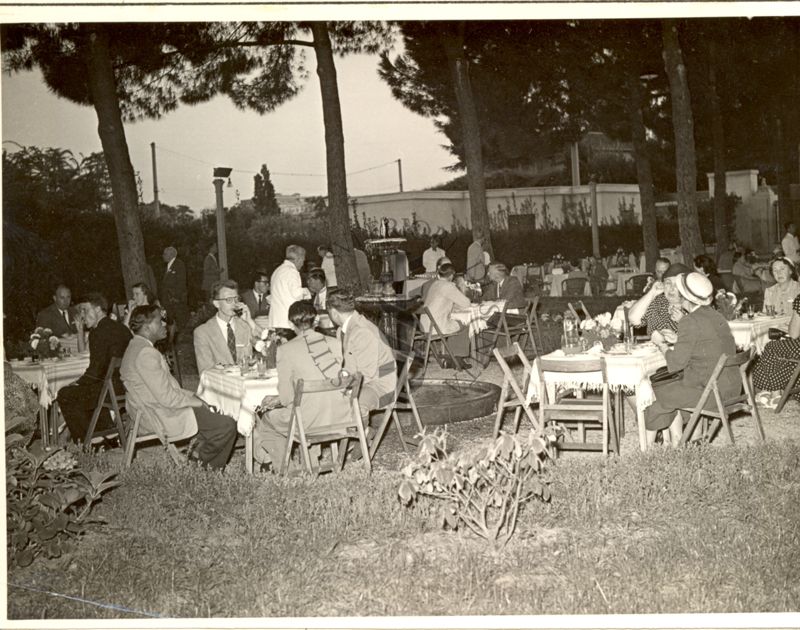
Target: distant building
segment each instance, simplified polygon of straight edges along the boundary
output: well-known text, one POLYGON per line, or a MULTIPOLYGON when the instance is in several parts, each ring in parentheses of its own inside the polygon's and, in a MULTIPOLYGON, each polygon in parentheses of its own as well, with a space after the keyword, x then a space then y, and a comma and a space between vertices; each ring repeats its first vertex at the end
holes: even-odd
POLYGON ((289 195, 284 195, 276 194, 276 198, 281 214, 290 215, 304 214, 312 209, 306 199, 298 193, 296 193, 289 195))

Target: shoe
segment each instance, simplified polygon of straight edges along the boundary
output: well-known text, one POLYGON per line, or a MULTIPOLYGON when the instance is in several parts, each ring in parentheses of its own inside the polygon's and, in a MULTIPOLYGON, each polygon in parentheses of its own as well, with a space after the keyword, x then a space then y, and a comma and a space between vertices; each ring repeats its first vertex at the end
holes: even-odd
POLYGON ((455 369, 464 370, 469 370, 472 368, 472 364, 466 361, 460 359, 459 364, 459 366, 455 369))

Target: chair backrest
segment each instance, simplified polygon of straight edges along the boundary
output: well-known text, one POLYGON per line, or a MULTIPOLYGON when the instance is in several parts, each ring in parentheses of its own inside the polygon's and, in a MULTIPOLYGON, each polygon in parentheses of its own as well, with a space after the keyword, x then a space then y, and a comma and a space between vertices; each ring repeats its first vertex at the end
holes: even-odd
POLYGON ((719 276, 722 283, 727 292, 734 292, 734 288, 736 281, 734 274, 731 272, 719 272, 719 276))
MULTIPOLYGON (((429 332, 433 330, 433 335, 436 337, 443 337, 445 336, 442 331, 438 324, 434 319, 430 311, 427 306, 423 305, 421 308, 422 314, 426 315, 428 319, 429 323, 429 332)), ((419 330, 425 332, 421 325, 421 318, 419 324, 419 330)))
POLYGON ((568 308, 577 321, 580 321, 581 319, 577 311, 571 302, 568 303, 568 308))
POLYGON ((587 282, 587 278, 568 278, 563 281, 563 291, 564 295, 578 296, 584 294, 585 288, 587 282))
POLYGON ((585 319, 591 319, 591 315, 584 303, 582 299, 579 302, 579 306, 580 306, 583 313, 584 313, 585 319))
POLYGON ((540 357, 538 361, 538 365, 541 372, 573 373, 577 374, 599 372, 602 374, 604 382, 606 379, 606 367, 604 359, 600 357, 583 358, 579 359, 554 357, 540 357))
POLYGON ((294 398, 293 403, 296 407, 300 407, 303 395, 336 391, 340 391, 348 397, 352 401, 357 399, 359 394, 362 381, 362 377, 359 372, 346 378, 342 379, 337 378, 333 379, 307 380, 299 379, 295 382, 294 389, 294 398))
POLYGON ((648 273, 644 273, 642 274, 637 274, 630 277, 625 281, 625 289, 627 294, 635 294, 639 295, 643 293, 644 289, 652 275, 648 273))
MULTIPOLYGON (((165 444, 179 441, 190 438, 195 432, 173 436, 169 436, 163 424, 158 416, 149 409, 138 397, 135 392, 126 388, 126 393, 128 404, 128 410, 133 414, 139 414, 141 419, 146 419, 146 425, 140 422, 140 426, 143 426, 165 444)), ((138 436, 133 435, 128 438, 135 442, 138 436)))

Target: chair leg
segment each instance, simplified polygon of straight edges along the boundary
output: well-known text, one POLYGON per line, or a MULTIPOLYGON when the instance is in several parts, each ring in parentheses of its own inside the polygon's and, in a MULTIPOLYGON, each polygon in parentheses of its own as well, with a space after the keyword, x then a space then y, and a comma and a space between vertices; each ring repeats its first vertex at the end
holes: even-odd
POLYGON ((88 452, 91 448, 91 442, 99 416, 109 392, 107 382, 104 382, 98 401, 93 413, 83 441, 83 449, 88 452))
POLYGON ((793 390, 800 375, 800 362, 799 362, 790 377, 785 388, 784 389, 775 410, 776 415, 782 411, 782 410, 793 390))
POLYGON ((349 442, 349 438, 343 438, 339 441, 338 448, 338 456, 336 464, 339 472, 343 471, 345 456, 346 458, 347 449, 349 442))
POLYGON ((423 362, 422 377, 424 378, 426 372, 430 354, 431 346, 431 336, 429 332, 425 341, 425 348, 423 358, 423 362))
POLYGON ((498 402, 497 409, 493 431, 493 438, 495 439, 499 436, 499 432, 504 414, 505 414, 506 409, 505 405, 509 390, 509 384, 506 378, 504 380, 501 389, 501 394, 498 402))
POLYGON ((522 414, 522 405, 515 407, 513 423, 514 429, 515 436, 519 431, 519 427, 522 414))
POLYGON ((734 443, 734 437, 730 423, 726 413, 725 408, 723 403, 719 392, 716 386, 714 388, 714 392, 720 415, 720 418, 725 428, 726 428, 731 445, 735 444, 734 443))
POLYGON ((759 435, 763 442, 765 439, 765 435, 759 412, 753 396, 752 384, 749 378, 745 378, 743 383, 748 401, 751 410, 751 414, 754 418, 759 435))
POLYGON ((394 424, 397 430, 401 445, 405 454, 408 451, 402 429, 399 419, 399 417, 395 409, 393 408, 391 416, 394 422, 394 424))
POLYGON ((373 458, 381 441, 391 419, 392 412, 396 403, 393 403, 384 410, 383 416, 376 432, 372 440, 372 442, 368 451, 369 457, 371 460, 373 458))
POLYGON ((180 453, 175 445, 171 443, 166 443, 166 450, 168 454, 177 466, 183 465, 186 461, 184 457, 180 453))
POLYGON ((129 468, 132 462, 138 433, 140 417, 140 413, 135 413, 134 417, 128 437, 125 449, 124 468, 125 469, 129 468))
POLYGON ((684 430, 681 436, 680 443, 682 445, 687 443, 693 434, 700 416, 700 410, 695 410, 692 414, 687 425, 684 430))
POLYGON ((424 427, 421 420, 416 404, 411 391, 411 386, 409 381, 406 385, 407 388, 407 392, 410 408, 420 434, 424 431, 424 427))

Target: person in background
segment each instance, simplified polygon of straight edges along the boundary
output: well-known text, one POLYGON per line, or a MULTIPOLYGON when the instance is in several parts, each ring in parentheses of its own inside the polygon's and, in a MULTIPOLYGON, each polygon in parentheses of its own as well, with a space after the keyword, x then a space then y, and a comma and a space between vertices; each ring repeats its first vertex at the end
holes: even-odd
POLYGON ((720 273, 732 272, 734 260, 737 250, 735 241, 732 241, 726 250, 720 252, 717 262, 717 268, 720 273))
MULTIPOLYGON (((460 369, 470 369, 471 365, 463 359, 469 356, 470 344, 468 327, 463 323, 453 319, 451 315, 454 309, 464 309, 469 307, 470 299, 459 290, 454 283, 455 270, 452 264, 444 264, 439 267, 438 277, 429 288, 424 303, 442 334, 459 333, 448 338, 447 342, 459 365, 449 367, 460 369)), ((423 314, 420 319, 420 324, 426 334, 431 328, 431 324, 427 316, 423 314)))
MULTIPOLYGON (((757 355, 752 374, 752 379, 755 390, 760 392, 756 397, 756 402, 762 406, 774 409, 796 366, 792 361, 800 361, 800 294, 792 301, 792 312, 788 327, 788 334, 782 338, 768 342, 761 354, 757 355)), ((798 400, 800 395, 795 394, 794 399, 798 400)))
POLYGON ((170 373, 164 358, 153 345, 166 337, 167 331, 160 309, 157 305, 137 306, 131 317, 131 329, 134 334, 123 356, 120 374, 126 389, 130 394, 127 400, 128 410, 137 410, 133 398, 159 419, 167 435, 172 437, 197 435, 197 457, 204 467, 223 469, 230 458, 237 437, 237 427, 234 418, 215 412, 201 399, 192 392, 181 388, 176 380, 170 373))
POLYGON ((717 271, 717 267, 712 258, 704 254, 699 254, 694 259, 694 271, 701 273, 710 280, 714 289, 714 293, 721 289, 726 289, 723 282, 717 271))
POLYGON ((738 252, 734 253, 732 271, 733 275, 758 280, 758 277, 754 274, 753 269, 754 256, 753 255, 752 250, 746 250, 743 252, 738 252))
MULTIPOLYGON (((708 278, 697 272, 677 275, 673 281, 680 296, 682 308, 687 314, 679 321, 674 349, 669 349, 667 341, 658 331, 653 333, 652 340, 662 352, 670 372, 684 372, 681 379, 654 386, 655 402, 644 411, 648 447, 654 445, 657 432, 669 428, 672 446, 678 446, 683 431, 684 413, 675 414, 680 408, 696 406, 722 353, 732 356, 736 354, 736 346, 728 323, 719 312, 710 307, 713 295, 713 286, 708 278)), ((742 385, 738 367, 724 367, 718 381, 722 399, 727 400, 741 392, 742 385)))
MULTIPOLYGON (((255 460, 261 464, 272 463, 272 472, 278 472, 283 462, 294 399, 294 388, 297 380, 312 381, 337 379, 342 367, 342 351, 339 341, 315 331, 313 327, 318 312, 308 300, 293 303, 289 308, 288 317, 295 329, 297 337, 277 348, 278 384, 280 407, 274 407, 265 413, 255 426, 253 436, 255 460)), ((350 401, 337 390, 302 397, 301 406, 304 430, 319 431, 329 426, 341 425, 350 419, 350 401)), ((322 276, 324 283, 324 272, 318 270, 322 276)))
POLYGON ((567 274, 567 278, 584 278, 588 279, 587 273, 583 271, 580 264, 580 260, 575 260, 570 262, 570 270, 567 274))
POLYGON ((308 291, 303 288, 299 270, 304 267, 306 254, 305 249, 298 245, 292 244, 286 247, 285 259, 281 265, 277 267, 273 273, 270 281, 272 296, 270 311, 270 328, 278 329, 283 336, 290 339, 295 335, 292 325, 288 318, 288 309, 294 302, 302 300, 308 297, 308 291))
POLYGON ((786 233, 782 239, 781 244, 783 255, 786 258, 794 265, 800 264, 800 244, 798 241, 796 225, 792 222, 790 222, 785 224, 786 233))
POLYGON ((320 268, 324 271, 326 284, 329 290, 335 290, 337 286, 337 282, 335 270, 335 261, 333 253, 327 245, 320 245, 317 249, 320 259, 320 268))
POLYGON ((168 316, 172 318, 179 328, 185 324, 188 318, 188 299, 185 263, 177 258, 177 250, 171 246, 164 248, 163 257, 165 268, 159 290, 159 295, 162 305, 166 309, 168 316))
POLYGON ((679 321, 683 316, 682 299, 675 282, 675 277, 691 272, 689 268, 681 263, 672 263, 664 274, 662 282, 655 282, 648 291, 629 308, 629 322, 634 326, 646 325, 648 335, 654 331, 659 331, 670 343, 674 342, 679 321))
POLYGON ((631 269, 638 270, 639 266, 639 258, 635 251, 631 250, 628 256, 628 265, 631 269))
POLYGON ((603 295, 608 284, 609 273, 600 257, 593 256, 590 258, 589 269, 589 279, 592 295, 596 297, 603 295))
MULTIPOLYGON (((71 439, 76 442, 84 440, 112 358, 122 358, 132 337, 131 331, 124 325, 108 317, 108 302, 104 296, 98 293, 89 293, 80 303, 80 323, 92 331, 89 337, 90 363, 83 375, 71 384, 60 389, 57 396, 59 407, 69 430, 71 439)), ((108 409, 102 409, 96 427, 100 430, 113 427, 108 409)), ((114 375, 114 389, 119 395, 124 392, 119 375, 114 375)))
POLYGON ((129 327, 130 318, 135 307, 152 304, 158 304, 158 300, 157 300, 148 286, 144 283, 138 283, 133 285, 132 290, 132 298, 128 303, 123 319, 123 324, 127 327, 129 327))
POLYGON ((440 247, 440 239, 438 235, 433 235, 430 240, 430 247, 423 252, 422 263, 426 273, 436 273, 438 260, 446 256, 445 250, 440 247))
POLYGON ((663 282, 664 275, 672 263, 666 257, 658 257, 654 267, 654 275, 650 277, 644 289, 643 294, 648 292, 655 282, 663 282))
POLYGON ((328 291, 326 284, 326 276, 322 269, 317 268, 309 271, 307 275, 307 285, 313 297, 312 304, 319 311, 325 311, 328 291))
POLYGON ((217 243, 212 243, 204 260, 203 269, 202 288, 206 298, 210 300, 212 296, 212 291, 214 284, 220 280, 222 270, 219 266, 217 259, 217 243))
POLYGON ((526 304, 523 287, 518 278, 514 276, 510 276, 508 269, 504 263, 493 262, 488 266, 487 275, 490 281, 486 286, 482 292, 481 301, 500 300, 506 300, 508 308, 516 309, 520 308, 524 308, 526 304))
POLYGON ((36 327, 49 328, 56 337, 62 337, 66 335, 71 335, 76 333, 75 319, 75 309, 71 308, 71 290, 62 283, 56 286, 53 296, 53 303, 43 309, 37 314, 36 321, 36 327))
POLYGON ((269 274, 263 270, 255 271, 254 278, 253 287, 244 292, 241 297, 242 301, 248 309, 252 318, 263 317, 269 315, 270 303, 270 294, 269 296, 270 285, 269 274))
POLYGON ((217 281, 212 289, 213 295, 212 302, 217 310, 216 315, 193 330, 193 338, 197 367, 199 375, 216 364, 235 365, 244 357, 248 357, 252 354, 251 340, 260 333, 250 315, 250 311, 240 301, 237 283, 233 280, 217 281), (241 310, 241 316, 237 316, 237 310, 241 310))
POLYGON ((793 311, 792 307, 795 297, 800 293, 800 289, 795 268, 788 258, 779 258, 772 261, 769 268, 772 276, 775 280, 776 284, 765 289, 763 306, 765 311, 768 307, 774 308, 777 315, 790 315, 793 311))
POLYGON ((467 250, 466 275, 468 282, 475 283, 479 283, 484 280, 486 273, 486 265, 484 257, 483 238, 478 238, 471 243, 467 250))

